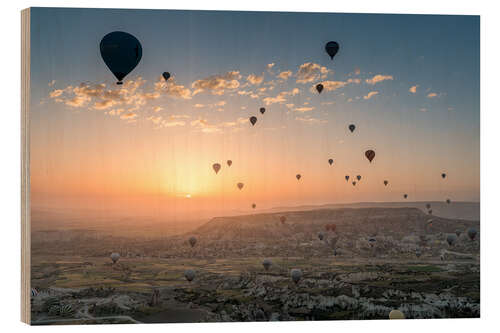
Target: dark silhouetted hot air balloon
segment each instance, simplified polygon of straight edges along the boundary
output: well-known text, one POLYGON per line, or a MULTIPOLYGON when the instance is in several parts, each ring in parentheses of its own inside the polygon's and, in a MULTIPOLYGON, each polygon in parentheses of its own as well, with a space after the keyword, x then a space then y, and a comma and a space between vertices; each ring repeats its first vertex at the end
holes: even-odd
POLYGON ((339 45, 337 42, 333 41, 329 41, 325 46, 325 49, 327 53, 333 61, 334 56, 337 54, 337 53, 339 49, 339 45))
POLYGON ((448 234, 446 240, 449 246, 453 246, 457 240, 457 236, 454 234, 448 234))
POLYGON ((441 176, 444 180, 446 177, 446 173, 442 173, 441 176))
POLYGON ((352 134, 352 131, 353 133, 356 127, 354 124, 350 124, 348 127, 352 134))
POLYGON ((264 114, 266 110, 264 107, 261 107, 259 111, 260 111, 261 114, 264 114))
POLYGON ((356 178, 359 182, 361 179, 361 175, 357 175, 356 178))
POLYGON ((184 277, 185 275, 186 280, 190 282, 194 280, 196 274, 194 270, 190 269, 189 269, 184 272, 184 277))
POLYGON ((383 181, 383 182, 386 187, 388 185, 388 181, 386 180, 383 181))
POLYGON ((168 80, 170 77, 170 73, 168 72, 163 72, 163 73, 162 75, 166 82, 167 80, 168 82, 168 80))
POLYGON ((189 241, 190 246, 193 247, 196 245, 197 241, 196 237, 192 236, 193 237, 190 237, 188 241, 189 241))
POLYGON ((296 177, 297 180, 300 180, 301 179, 301 175, 299 174, 297 174, 296 177))
POLYGON ((451 203, 451 200, 450 199, 446 199, 446 203, 449 204, 451 203))
POLYGON ((232 160, 227 160, 227 165, 230 167, 232 164, 232 160))
POLYGON ((116 252, 115 252, 113 253, 112 253, 110 257, 113 263, 113 264, 117 262, 120 258, 120 254, 116 252))
POLYGON ((104 36, 100 43, 100 49, 101 55, 106 65, 118 80, 117 84, 122 84, 122 81, 126 75, 130 73, 137 65, 140 61, 142 56, 142 48, 140 42, 132 35, 128 33, 120 31, 115 31, 104 36))
POLYGON ((366 158, 368 159, 370 163, 371 163, 375 156, 375 152, 372 150, 367 150, 365 153, 366 158))
POLYGON ((293 269, 292 269, 290 273, 292 279, 295 284, 299 284, 298 283, 302 277, 302 271, 299 269, 295 269, 297 268, 293 269))
POLYGON ((317 90, 319 94, 323 91, 324 87, 321 83, 316 85, 316 90, 317 90))
POLYGON ((267 259, 264 259, 262 263, 263 266, 266 271, 268 271, 272 264, 271 260, 267 259))
POLYGON ((352 184, 354 187, 356 185, 356 181, 353 181, 352 184))
POLYGON ((318 239, 322 241, 324 238, 324 234, 321 232, 319 232, 318 235, 318 239))
POLYGON ((403 195, 404 199, 407 199, 408 195, 406 194, 403 195))
POLYGON ((349 179, 349 175, 346 175, 345 178, 345 179, 348 183, 349 179))
POLYGON ((333 163, 333 159, 329 159, 328 162, 331 166, 333 163))
POLYGON ((249 119, 251 123, 253 127, 257 121, 257 117, 253 116, 249 118, 249 119))
POLYGON ((242 182, 238 182, 240 183, 237 183, 237 186, 240 191, 243 187, 244 185, 242 182))
POLYGON ((473 227, 471 227, 467 229, 467 234, 470 239, 470 240, 474 240, 477 234, 477 230, 473 227))
POLYGON ((222 166, 218 163, 214 163, 212 166, 212 167, 216 174, 218 173, 221 167, 222 166))
POLYGON ((252 205, 253 210, 254 209, 256 208, 256 204, 254 202, 252 205))

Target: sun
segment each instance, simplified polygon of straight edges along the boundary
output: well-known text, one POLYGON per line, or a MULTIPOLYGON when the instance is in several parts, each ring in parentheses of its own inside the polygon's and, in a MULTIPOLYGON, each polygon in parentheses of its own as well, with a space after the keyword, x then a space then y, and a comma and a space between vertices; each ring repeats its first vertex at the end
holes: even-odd
POLYGON ((189 199, 190 197, 191 199, 191 194, 186 194, 185 197, 189 199))

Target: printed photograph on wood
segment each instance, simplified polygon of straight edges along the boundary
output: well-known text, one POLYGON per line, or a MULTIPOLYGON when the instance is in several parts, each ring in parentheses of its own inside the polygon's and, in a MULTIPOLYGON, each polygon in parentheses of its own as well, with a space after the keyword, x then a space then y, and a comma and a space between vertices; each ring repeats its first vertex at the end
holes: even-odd
POLYGON ((29 22, 29 174, 30 269, 29 322, 33 325, 399 319, 470 318, 480 317, 480 61, 479 16, 464 16, 98 9, 31 8, 29 22))

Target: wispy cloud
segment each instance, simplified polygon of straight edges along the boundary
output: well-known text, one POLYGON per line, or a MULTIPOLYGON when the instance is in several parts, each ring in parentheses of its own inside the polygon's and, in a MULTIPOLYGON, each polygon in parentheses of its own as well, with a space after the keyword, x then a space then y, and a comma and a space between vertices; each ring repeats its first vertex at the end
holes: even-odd
POLYGON ((277 76, 281 79, 285 81, 293 75, 292 71, 288 70, 289 71, 284 71, 280 72, 277 76))
POLYGON ((248 75, 246 79, 247 81, 248 82, 253 85, 259 85, 263 82, 264 78, 264 74, 262 73, 260 76, 253 74, 248 75))
POLYGON ((393 80, 393 76, 391 75, 384 75, 378 74, 370 78, 365 80, 365 82, 371 85, 375 85, 377 83, 388 80, 393 80))
POLYGON ((264 103, 267 105, 271 105, 277 103, 282 104, 286 102, 287 100, 287 96, 294 96, 300 93, 300 90, 297 88, 295 88, 290 91, 286 91, 280 92, 277 96, 273 97, 267 97, 263 99, 264 103))
POLYGON ((438 97, 438 94, 434 92, 431 92, 427 94, 427 98, 433 98, 438 97))
POLYGON ((317 80, 321 78, 325 78, 329 71, 327 68, 316 63, 308 62, 308 63, 301 64, 297 73, 297 77, 296 82, 304 84, 312 82, 317 80))
POLYGON ((304 116, 302 117, 296 117, 295 120, 309 124, 316 124, 327 123, 327 120, 325 120, 308 116, 304 116))
POLYGON ((241 76, 239 71, 230 71, 221 75, 213 75, 203 79, 197 80, 192 83, 191 88, 194 89, 193 96, 205 91, 209 92, 215 95, 220 95, 224 94, 225 90, 231 90, 236 89, 240 86, 240 82, 241 76))
POLYGON ((370 91, 367 95, 363 96, 363 99, 368 100, 375 96, 379 94, 379 92, 377 91, 370 91))
POLYGON ((418 85, 413 85, 415 86, 411 86, 409 89, 409 92, 415 94, 417 91, 418 85))

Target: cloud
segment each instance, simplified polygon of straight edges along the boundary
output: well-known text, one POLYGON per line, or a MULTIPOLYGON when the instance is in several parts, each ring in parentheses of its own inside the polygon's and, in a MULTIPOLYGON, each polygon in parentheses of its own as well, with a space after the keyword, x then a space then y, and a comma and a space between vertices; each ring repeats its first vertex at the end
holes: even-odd
POLYGON ((227 102, 225 101, 220 101, 216 103, 215 102, 215 106, 223 106, 227 104, 227 102))
POLYGON ((155 83, 155 91, 177 98, 184 99, 188 100, 192 98, 191 90, 183 85, 177 84, 174 76, 167 82, 161 78, 155 83))
POLYGON ((393 76, 389 75, 382 75, 378 74, 376 75, 370 79, 366 79, 365 82, 371 85, 375 85, 376 83, 381 82, 387 80, 393 80, 393 76))
POLYGON ((51 87, 55 85, 56 81, 57 80, 51 80, 48 84, 49 87, 51 87))
POLYGON ((419 111, 423 112, 427 112, 429 110, 426 108, 420 108, 419 111))
POLYGON ((51 98, 55 98, 61 96, 63 94, 63 90, 59 89, 57 89, 49 93, 49 97, 51 98))
POLYGON ((409 89, 409 92, 415 94, 417 91, 418 85, 413 85, 415 86, 411 86, 409 89))
POLYGON ((248 75, 246 79, 250 84, 255 85, 259 85, 263 82, 264 76, 264 75, 262 72, 262 75, 258 76, 259 75, 252 74, 248 75))
POLYGON ((233 90, 231 89, 237 89, 240 85, 238 80, 242 79, 239 71, 230 71, 222 75, 214 75, 203 79, 197 80, 192 83, 191 88, 194 89, 193 96, 197 94, 202 92, 207 91, 215 95, 223 95, 226 89, 233 90))
POLYGON ((361 79, 357 78, 349 78, 347 81, 347 83, 352 84, 359 84, 361 83, 361 79))
POLYGON ((432 92, 428 94, 427 97, 428 98, 434 98, 438 96, 438 94, 433 92, 432 92))
POLYGON ((263 99, 264 103, 267 105, 271 105, 277 103, 282 104, 286 102, 287 101, 286 97, 289 96, 294 96, 300 93, 300 90, 297 88, 295 88, 290 91, 285 91, 281 92, 275 97, 267 97, 263 99))
MULTIPOLYGON (((326 91, 334 91, 341 88, 345 87, 347 84, 347 82, 341 81, 324 81, 320 83, 323 85, 323 89, 326 91)), ((310 89, 311 92, 316 92, 316 89, 314 84, 310 89)))
POLYGON ((268 71, 272 69, 274 67, 275 63, 268 63, 266 67, 268 71))
POLYGON ((363 96, 363 99, 368 100, 372 98, 374 96, 380 93, 377 91, 370 91, 367 95, 363 96))
POLYGON ((317 80, 327 75, 329 71, 327 68, 314 63, 308 62, 308 63, 301 64, 297 73, 297 77, 296 82, 304 84, 305 83, 309 83, 317 80))
POLYGON ((137 118, 138 115, 137 114, 132 112, 127 112, 129 113, 126 113, 120 116, 120 119, 127 120, 129 120, 137 118))
POLYGON ((113 109, 115 110, 111 110, 106 113, 113 116, 118 115, 119 115, 125 111, 124 109, 113 109))
POLYGON ((154 113, 155 112, 158 112, 162 110, 163 110, 163 108, 159 106, 157 106, 153 108, 154 113))
POLYGON ((318 118, 308 117, 310 116, 305 116, 303 117, 296 117, 295 120, 310 124, 316 124, 327 123, 327 120, 323 120, 318 118))
MULTIPOLYGON (((151 116, 147 118, 149 120, 155 124, 157 129, 158 128, 165 128, 172 127, 185 126, 185 121, 176 120, 170 121, 169 121, 161 116, 151 116)), ((168 117, 172 119, 172 116, 168 117)))
POLYGON ((308 112, 314 110, 314 107, 298 107, 300 108, 295 108, 294 111, 303 113, 308 112))
POLYGON ((278 74, 277 76, 281 79, 285 81, 289 79, 288 78, 292 76, 292 71, 288 70, 289 71, 284 71, 278 74))

